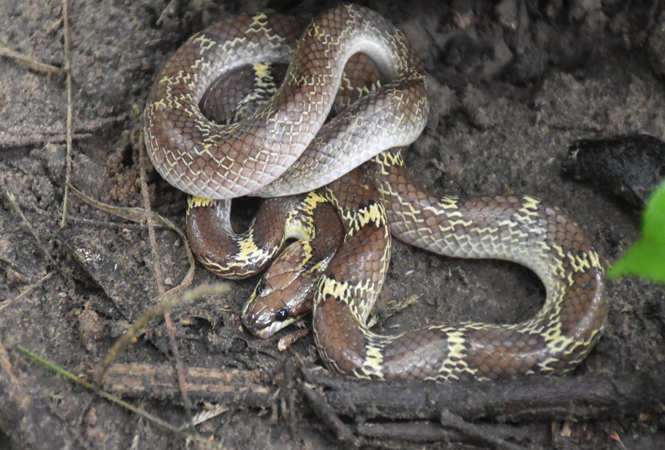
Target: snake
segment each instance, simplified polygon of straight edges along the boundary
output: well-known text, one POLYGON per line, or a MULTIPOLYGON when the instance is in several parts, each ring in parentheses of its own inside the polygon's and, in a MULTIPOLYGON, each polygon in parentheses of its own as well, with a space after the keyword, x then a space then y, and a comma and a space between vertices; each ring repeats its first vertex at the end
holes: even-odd
POLYGON ((235 17, 211 26, 188 39, 166 62, 151 89, 145 112, 144 141, 155 170, 169 183, 188 194, 187 229, 192 248, 205 267, 223 276, 242 279, 264 269, 288 240, 294 239, 258 285, 242 314, 244 326, 264 338, 311 307, 314 338, 322 362, 341 373, 372 380, 483 380, 524 375, 569 373, 587 356, 602 334, 608 309, 604 288, 602 259, 582 229, 569 216, 529 195, 500 195, 463 198, 453 195, 433 196, 410 178, 401 152, 423 132, 429 109, 424 68, 403 33, 374 11, 355 5, 342 5, 324 12, 307 23, 293 17, 261 14, 235 17), (408 244, 448 257, 509 260, 528 267, 541 279, 546 291, 544 303, 535 315, 513 325, 472 321, 432 324, 389 335, 374 332, 367 321, 388 272, 392 236, 408 244), (229 217, 232 198, 245 195, 267 197, 248 230, 235 234, 229 217), (302 275, 306 275, 307 293, 268 305, 265 294, 281 290, 275 286, 298 284, 302 275), (253 69, 254 91, 242 94, 231 92, 241 84, 240 70, 253 69), (347 84, 369 65, 374 70, 367 83, 374 88, 354 88, 347 84), (238 113, 216 121, 209 110, 226 109, 235 104, 238 113), (286 66, 279 87, 268 69, 272 64, 286 66), (344 91, 358 91, 354 101, 338 101, 344 91), (262 95, 269 97, 255 108, 244 108, 262 95), (296 257, 306 260, 294 269, 288 262, 296 257), (339 102, 346 107, 331 114, 334 105, 339 102))

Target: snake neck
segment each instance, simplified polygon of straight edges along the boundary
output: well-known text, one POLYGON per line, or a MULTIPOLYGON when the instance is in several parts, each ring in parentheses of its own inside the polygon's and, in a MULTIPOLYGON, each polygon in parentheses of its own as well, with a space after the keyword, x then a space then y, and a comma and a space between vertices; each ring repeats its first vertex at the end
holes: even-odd
POLYGON ((190 198, 188 202, 186 229, 189 243, 198 260, 209 270, 222 277, 232 279, 241 279, 253 276, 265 269, 287 239, 312 240, 315 232, 314 213, 320 204, 328 201, 313 191, 307 195, 264 200, 248 229, 240 233, 235 232, 231 223, 231 201, 190 198))

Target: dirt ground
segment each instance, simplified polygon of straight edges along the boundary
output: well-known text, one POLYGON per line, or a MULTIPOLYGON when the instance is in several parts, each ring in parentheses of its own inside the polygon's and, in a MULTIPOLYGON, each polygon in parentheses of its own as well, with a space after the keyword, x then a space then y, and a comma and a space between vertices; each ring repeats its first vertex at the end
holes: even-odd
MULTIPOLYGON (((664 2, 576 1, 365 2, 401 28, 420 54, 430 76, 432 111, 426 131, 408 152, 407 164, 421 183, 434 192, 460 195, 526 193, 565 210, 582 225, 606 259, 613 262, 639 235, 639 214, 621 202, 589 186, 561 177, 561 163, 574 139, 639 132, 665 139, 665 13, 664 2)), ((13 346, 17 343, 77 374, 96 369, 116 339, 150 305, 157 292, 147 230, 95 209, 70 195, 67 227, 60 228, 65 172, 66 82, 63 74, 44 74, 8 57, 0 58, 0 349, 0 397, 7 399, 19 390, 57 423, 62 433, 42 442, 20 442, 27 418, 4 411, 0 425, 0 448, 57 448, 64 442, 71 448, 177 448, 196 445, 105 400, 22 356, 13 346), (24 222, 10 200, 25 214, 24 222)), ((72 184, 93 197, 115 205, 142 206, 138 175, 138 144, 142 126, 142 113, 149 87, 166 59, 190 34, 224 17, 260 11, 313 14, 336 2, 182 0, 169 5, 164 0, 91 2, 71 0, 69 12, 74 113, 72 184)), ((441 258, 396 242, 379 309, 413 296, 418 300, 398 314, 379 314, 379 328, 393 332, 433 322, 467 319, 513 323, 535 312, 544 299, 543 287, 529 270, 507 263, 441 258)), ((320 363, 310 334, 284 352, 277 351, 276 340, 260 341, 245 333, 238 315, 256 280, 235 283, 230 295, 210 297, 175 315, 177 344, 185 366, 263 371, 270 379, 289 360, 320 363)), ((575 374, 611 376, 644 372, 665 362, 665 289, 633 278, 606 283, 610 309, 604 336, 575 374)), ((335 448, 339 445, 299 396, 290 407, 295 423, 289 429, 277 394, 274 407, 259 409, 229 402, 222 414, 200 425, 197 431, 226 448, 335 448)), ((603 420, 523 423, 520 445, 531 448, 661 448, 665 439, 665 419, 662 409, 603 420)), ((62 3, 55 0, 0 1, 0 44, 49 64, 64 65, 62 3)), ((118 356, 118 362, 168 363, 170 353, 164 327, 159 324, 118 356)), ((179 284, 188 267, 181 240, 172 231, 156 231, 166 288, 179 284)), ((153 209, 182 226, 186 198, 150 171, 148 178, 153 209)), ((189 417, 179 401, 145 397, 130 401, 178 427, 189 417)), ((198 266, 193 286, 216 279, 198 266)), ((392 442, 398 448, 422 448, 422 444, 392 442)), ((435 443, 427 448, 459 448, 455 443, 435 443)), ((195 413, 211 406, 207 403, 195 402, 195 413)))

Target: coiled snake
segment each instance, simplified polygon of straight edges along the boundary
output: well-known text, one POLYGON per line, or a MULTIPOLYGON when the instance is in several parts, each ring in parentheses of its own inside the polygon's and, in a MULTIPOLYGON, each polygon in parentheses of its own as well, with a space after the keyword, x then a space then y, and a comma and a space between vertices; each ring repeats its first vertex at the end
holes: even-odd
MULTIPOLYGON (((565 215, 529 196, 501 196, 460 199, 454 196, 434 197, 415 185, 407 176, 398 147, 410 144, 422 131, 429 111, 422 65, 402 34, 378 14, 358 6, 344 5, 321 14, 303 30, 297 18, 259 16, 235 18, 212 26, 189 39, 168 61, 151 90, 145 113, 145 143, 155 168, 168 182, 191 195, 187 229, 198 257, 206 266, 226 276, 245 277, 263 268, 287 238, 303 238, 283 259, 302 253, 309 259, 298 273, 323 271, 309 283, 312 287, 314 335, 321 358, 340 372, 371 379, 484 379, 521 374, 567 373, 586 356, 600 336, 607 313, 600 258, 580 228, 565 215), (535 316, 518 324, 504 325, 473 322, 435 325, 390 336, 373 333, 365 324, 384 280, 389 261, 391 233, 401 240, 442 255, 466 258, 493 258, 513 261, 531 268, 545 284, 546 302, 535 316), (223 78, 232 80, 227 86, 240 84, 237 70, 253 64, 257 89, 271 95, 273 82, 266 63, 289 63, 282 85, 262 106, 244 112, 243 107, 255 94, 225 93, 229 100, 209 100, 208 92, 223 78), (252 228, 242 235, 234 235, 229 220, 230 198, 248 194, 269 197, 302 193, 321 188, 298 197, 265 201, 252 228), (367 57, 354 57, 343 73, 347 61, 359 51, 370 57, 379 80, 368 81, 376 86, 326 122, 337 93, 367 65, 367 57), (230 109, 227 105, 239 105, 230 124, 208 120, 210 108, 230 109), (331 205, 343 223, 343 232, 333 233, 335 221, 331 205)), ((268 326, 267 331, 253 330, 265 336, 302 313, 283 300, 275 310, 253 301, 243 311, 246 326, 268 326)), ((267 289, 264 281, 256 288, 259 295, 267 289)))

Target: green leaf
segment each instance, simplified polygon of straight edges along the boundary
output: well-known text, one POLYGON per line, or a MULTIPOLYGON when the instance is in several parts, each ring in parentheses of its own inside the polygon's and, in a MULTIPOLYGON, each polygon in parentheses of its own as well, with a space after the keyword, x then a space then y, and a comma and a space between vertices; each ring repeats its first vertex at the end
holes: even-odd
POLYGON ((616 278, 623 275, 635 275, 665 284, 665 181, 651 195, 642 216, 642 235, 624 254, 620 259, 613 264, 609 271, 610 278, 616 278))

